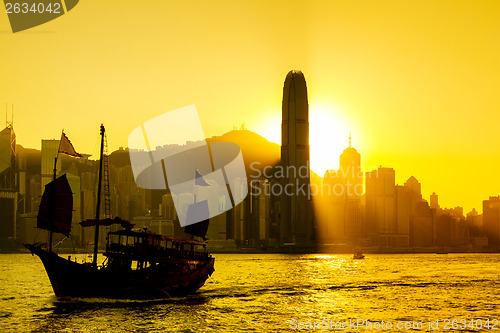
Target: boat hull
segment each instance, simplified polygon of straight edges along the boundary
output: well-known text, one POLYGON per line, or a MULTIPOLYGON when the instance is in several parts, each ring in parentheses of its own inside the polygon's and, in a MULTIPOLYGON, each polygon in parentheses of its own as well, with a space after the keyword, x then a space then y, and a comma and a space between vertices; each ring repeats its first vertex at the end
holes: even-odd
POLYGON ((24 244, 28 249, 39 257, 44 265, 55 294, 58 297, 95 298, 155 299, 176 296, 185 296, 196 292, 214 271, 214 258, 210 257, 198 261, 178 259, 176 264, 169 264, 180 268, 191 265, 197 269, 180 271, 169 267, 168 263, 162 266, 159 265, 138 270, 113 270, 104 268, 98 269, 93 267, 89 264, 79 263, 60 257, 55 253, 49 252, 31 244, 24 244))

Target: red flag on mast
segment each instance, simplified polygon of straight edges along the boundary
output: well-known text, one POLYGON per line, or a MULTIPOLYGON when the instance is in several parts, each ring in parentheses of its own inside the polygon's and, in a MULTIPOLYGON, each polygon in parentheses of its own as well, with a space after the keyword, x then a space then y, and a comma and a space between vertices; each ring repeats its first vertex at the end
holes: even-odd
POLYGON ((61 138, 58 152, 77 157, 82 157, 82 155, 76 152, 73 146, 68 138, 63 131, 62 134, 61 138))

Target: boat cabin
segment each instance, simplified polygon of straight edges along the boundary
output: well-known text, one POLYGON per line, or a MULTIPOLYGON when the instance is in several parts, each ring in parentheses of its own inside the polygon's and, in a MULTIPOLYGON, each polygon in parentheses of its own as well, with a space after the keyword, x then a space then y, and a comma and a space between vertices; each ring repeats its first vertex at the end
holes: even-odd
POLYGON ((137 231, 126 229, 108 233, 105 256, 109 259, 107 263, 108 268, 122 268, 138 270, 152 266, 176 263, 186 263, 186 261, 203 261, 211 258, 210 254, 206 251, 206 243, 192 239, 187 239, 156 234, 143 230, 137 231))
POLYGON ((187 239, 161 235, 145 231, 119 230, 120 231, 109 232, 107 237, 106 254, 119 254, 135 256, 191 258, 196 259, 206 257, 208 254, 206 250, 206 243, 192 239, 187 239))

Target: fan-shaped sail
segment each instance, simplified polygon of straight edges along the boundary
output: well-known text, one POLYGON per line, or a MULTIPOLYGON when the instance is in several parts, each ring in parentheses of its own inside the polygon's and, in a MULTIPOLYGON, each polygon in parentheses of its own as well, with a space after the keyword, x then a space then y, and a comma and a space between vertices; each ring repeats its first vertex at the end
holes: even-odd
POLYGON ((196 202, 188 207, 187 216, 186 220, 189 224, 185 227, 185 232, 205 239, 209 224, 209 214, 208 201, 204 200, 199 202, 196 202), (201 221, 199 222, 193 223, 193 221, 201 221))
POLYGON ((55 180, 45 185, 45 190, 40 203, 37 221, 37 227, 39 228, 61 233, 67 236, 69 236, 71 229, 71 224, 73 208, 73 195, 68 181, 66 175, 63 175, 55 180))

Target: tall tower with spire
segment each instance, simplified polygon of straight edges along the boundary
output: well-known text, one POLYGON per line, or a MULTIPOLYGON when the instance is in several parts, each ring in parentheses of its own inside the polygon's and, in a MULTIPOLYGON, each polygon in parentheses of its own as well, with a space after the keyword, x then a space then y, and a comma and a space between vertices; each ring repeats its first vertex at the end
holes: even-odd
POLYGON ((333 170, 327 172, 324 178, 324 182, 328 200, 327 210, 328 218, 328 231, 319 236, 326 242, 341 243, 348 243, 355 246, 357 245, 362 235, 361 224, 361 198, 364 192, 363 185, 363 176, 360 163, 361 159, 360 155, 351 143, 351 134, 349 131, 349 145, 339 157, 339 171, 333 170))
POLYGON ((361 171, 360 156, 356 149, 351 146, 351 134, 349 131, 349 145, 342 153, 339 158, 339 172, 342 177, 345 178, 346 193, 349 198, 360 198, 363 193, 363 175, 361 171))
POLYGON ((308 108, 307 88, 304 75, 299 71, 292 70, 287 74, 284 84, 282 106, 282 132, 281 163, 286 171, 285 176, 282 180, 282 190, 289 189, 287 194, 284 190, 280 199, 281 204, 280 239, 282 244, 293 244, 298 247, 307 247, 314 244, 311 199, 309 194, 310 174, 310 158, 309 135, 308 108))

